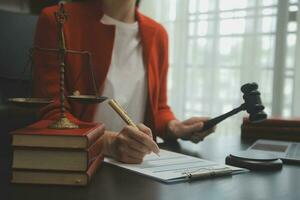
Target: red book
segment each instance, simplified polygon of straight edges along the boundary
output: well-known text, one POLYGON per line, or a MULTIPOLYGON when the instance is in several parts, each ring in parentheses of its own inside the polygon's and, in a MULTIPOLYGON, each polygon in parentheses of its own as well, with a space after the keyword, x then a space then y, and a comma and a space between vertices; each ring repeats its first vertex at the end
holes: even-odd
POLYGON ((38 184, 55 185, 67 185, 84 186, 88 184, 91 180, 94 175, 102 162, 103 158, 103 156, 102 155, 98 155, 95 160, 91 163, 87 171, 83 172, 69 172, 63 171, 29 170, 18 170, 14 169, 12 173, 12 178, 11 182, 14 183, 38 184))
POLYGON ((262 127, 250 126, 246 126, 242 125, 241 127, 242 131, 252 132, 253 134, 258 133, 262 133, 279 134, 285 134, 296 135, 300 136, 300 126, 299 128, 295 127, 262 127))
POLYGON ((98 138, 104 134, 104 124, 82 122, 78 124, 80 128, 76 129, 49 129, 48 126, 54 121, 48 120, 42 120, 35 123, 24 128, 18 129, 12 132, 12 146, 31 147, 59 148, 82 149, 86 149, 92 145, 98 138))
POLYGON ((266 126, 256 126, 246 125, 242 125, 241 128, 241 134, 242 138, 265 139, 284 140, 300 141, 300 128, 298 127, 286 127, 266 126))
POLYGON ((243 124, 244 126, 248 126, 265 127, 296 127, 300 128, 300 118, 289 118, 271 117, 273 118, 269 118, 259 123, 251 123, 248 118, 244 118, 243 120, 243 124))
POLYGON ((100 144, 101 136, 96 142, 87 149, 83 150, 79 149, 72 149, 50 148, 15 147, 13 153, 13 160, 12 165, 13 169, 41 170, 53 170, 60 171, 58 170, 71 171, 86 171, 89 165, 101 152, 101 146, 100 144))

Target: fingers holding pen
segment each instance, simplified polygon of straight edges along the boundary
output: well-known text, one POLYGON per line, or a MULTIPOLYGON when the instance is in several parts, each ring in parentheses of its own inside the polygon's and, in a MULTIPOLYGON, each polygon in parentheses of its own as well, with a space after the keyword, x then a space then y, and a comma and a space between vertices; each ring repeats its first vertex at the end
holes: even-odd
MULTIPOLYGON (((144 125, 141 124, 137 127, 127 114, 124 109, 120 106, 116 100, 112 99, 109 102, 109 104, 119 115, 128 125, 123 128, 116 139, 122 145, 125 145, 121 148, 128 146, 130 150, 133 150, 137 152, 142 152, 144 157, 145 153, 146 149, 147 149, 147 153, 152 152, 156 153, 158 156, 159 150, 158 145, 153 141, 152 134, 151 130, 144 125), (136 144, 139 143, 139 145, 136 144)), ((122 154, 122 159, 124 155, 128 158, 128 157, 132 157, 132 156, 127 148, 127 151, 121 151, 119 146, 118 148, 116 148, 120 150, 118 153, 122 154)))
POLYGON ((151 152, 158 153, 159 149, 157 145, 153 140, 151 130, 146 127, 142 125, 138 125, 141 129, 142 130, 137 130, 137 129, 131 126, 125 126, 119 133, 115 135, 112 144, 112 153, 111 155, 116 159, 122 162, 127 163, 141 163, 145 155, 151 153, 151 152))
POLYGON ((151 138, 153 138, 153 137, 151 129, 143 124, 138 124, 137 126, 139 130, 143 132, 143 133, 147 135, 151 138))
POLYGON ((126 126, 124 129, 128 130, 124 132, 129 135, 127 136, 134 140, 138 142, 149 149, 150 151, 155 153, 158 154, 159 152, 159 148, 157 144, 155 142, 152 137, 152 133, 150 129, 145 126, 140 124, 138 126, 140 130, 136 130, 134 127, 130 126, 126 126))
POLYGON ((151 153, 151 149, 150 149, 146 146, 132 138, 126 133, 121 136, 124 144, 125 144, 129 147, 135 150, 136 151, 140 152, 144 154, 148 154, 151 153))
POLYGON ((123 146, 119 146, 118 153, 118 155, 117 156, 119 161, 126 163, 134 164, 138 164, 142 162, 145 155, 146 154, 139 151, 137 151, 126 145, 121 145, 123 146))
POLYGON ((115 135, 111 146, 112 146, 111 154, 109 154, 117 160, 126 163, 141 163, 145 155, 149 153, 150 151, 149 149, 145 147, 141 144, 128 137, 127 133, 123 129, 121 132, 115 135))

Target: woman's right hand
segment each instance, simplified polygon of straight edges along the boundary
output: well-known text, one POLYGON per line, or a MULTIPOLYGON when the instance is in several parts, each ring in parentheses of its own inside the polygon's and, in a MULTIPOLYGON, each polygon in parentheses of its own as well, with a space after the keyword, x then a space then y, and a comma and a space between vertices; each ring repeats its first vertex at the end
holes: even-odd
POLYGON ((118 133, 107 131, 105 132, 103 140, 103 144, 104 149, 103 150, 105 155, 112 157, 119 161, 126 163, 141 163, 145 155, 152 152, 159 153, 159 149, 157 145, 153 139, 151 129, 142 124, 138 125, 139 130, 138 130, 131 126, 126 126, 118 133))

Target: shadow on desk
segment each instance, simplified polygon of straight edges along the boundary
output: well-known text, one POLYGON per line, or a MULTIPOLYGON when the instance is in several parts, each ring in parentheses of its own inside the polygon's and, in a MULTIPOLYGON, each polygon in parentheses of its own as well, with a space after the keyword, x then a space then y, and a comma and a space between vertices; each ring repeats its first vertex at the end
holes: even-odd
POLYGON ((52 200, 61 199, 66 200, 70 199, 74 200, 93 199, 119 199, 123 196, 123 199, 146 199, 159 199, 159 192, 161 187, 157 182, 147 178, 134 174, 131 172, 114 168, 105 164, 103 164, 99 169, 95 176, 91 182, 87 187, 62 186, 49 186, 33 185, 15 184, 11 184, 11 200, 36 200, 34 199, 52 200), (143 192, 139 191, 142 190, 143 192))
POLYGON ((92 188, 86 187, 87 188, 69 187, 42 186, 36 185, 31 185, 13 184, 11 190, 11 199, 14 200, 35 200, 33 199, 40 200, 59 199, 66 200, 70 199, 75 200, 80 200, 88 198, 89 194, 89 190, 92 188))

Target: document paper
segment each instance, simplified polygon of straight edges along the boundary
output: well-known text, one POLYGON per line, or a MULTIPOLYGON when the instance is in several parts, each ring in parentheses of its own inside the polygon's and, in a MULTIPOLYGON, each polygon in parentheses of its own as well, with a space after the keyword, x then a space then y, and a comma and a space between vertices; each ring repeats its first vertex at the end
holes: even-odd
POLYGON ((160 157, 152 153, 144 157, 144 161, 140 164, 127 164, 121 163, 110 158, 106 158, 103 160, 107 163, 115 165, 135 172, 143 175, 151 177, 164 182, 171 182, 182 181, 191 179, 193 175, 198 175, 196 177, 200 178, 209 177, 215 175, 220 172, 220 174, 224 175, 228 175, 248 171, 241 168, 218 164, 210 161, 198 158, 177 153, 160 149, 160 157))

